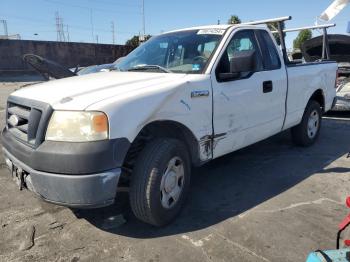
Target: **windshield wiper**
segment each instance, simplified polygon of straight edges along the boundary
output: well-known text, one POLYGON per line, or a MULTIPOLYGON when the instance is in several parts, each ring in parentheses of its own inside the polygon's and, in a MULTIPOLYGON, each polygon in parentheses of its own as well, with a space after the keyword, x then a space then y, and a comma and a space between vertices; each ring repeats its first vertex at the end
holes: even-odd
POLYGON ((172 73, 172 71, 161 66, 157 65, 139 65, 134 67, 133 67, 127 70, 128 71, 140 71, 144 70, 153 69, 158 70, 165 73, 172 73))

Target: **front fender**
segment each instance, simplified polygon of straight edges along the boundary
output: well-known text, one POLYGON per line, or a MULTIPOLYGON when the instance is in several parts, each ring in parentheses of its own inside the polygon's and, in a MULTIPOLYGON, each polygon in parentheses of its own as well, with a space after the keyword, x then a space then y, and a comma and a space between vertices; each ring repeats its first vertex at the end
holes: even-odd
MULTIPOLYGON (((149 87, 137 90, 99 102, 88 107, 87 110, 99 110, 105 112, 109 118, 110 126, 110 139, 125 137, 131 142, 135 140, 136 137, 143 128, 150 123, 157 121, 172 121, 180 123, 185 126, 191 131, 198 142, 204 137, 212 136, 212 98, 211 81, 209 75, 188 75, 180 82, 164 84, 160 86, 149 87), (197 91, 208 91, 208 96, 193 98, 191 94, 197 91)), ((212 156, 202 153, 201 160, 205 161, 212 156)))

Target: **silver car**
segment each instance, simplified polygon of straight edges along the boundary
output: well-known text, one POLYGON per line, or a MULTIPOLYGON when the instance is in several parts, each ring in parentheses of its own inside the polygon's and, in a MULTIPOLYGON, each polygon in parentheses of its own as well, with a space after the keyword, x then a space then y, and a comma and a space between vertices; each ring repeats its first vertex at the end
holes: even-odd
MULTIPOLYGON (((335 111, 350 111, 350 74, 343 74, 341 73, 339 77, 338 79, 337 88, 337 100, 335 105, 333 109, 335 111)), ((340 63, 339 66, 339 71, 341 72, 343 67, 341 65, 345 63, 340 63)), ((348 63, 348 69, 350 72, 350 63, 348 63)))

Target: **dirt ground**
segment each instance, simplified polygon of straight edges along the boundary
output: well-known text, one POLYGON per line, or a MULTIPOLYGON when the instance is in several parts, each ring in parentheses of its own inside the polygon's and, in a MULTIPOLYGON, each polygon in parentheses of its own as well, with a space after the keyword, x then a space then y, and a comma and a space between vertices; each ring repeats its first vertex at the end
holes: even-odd
MULTIPOLYGON (((188 261, 266 261, 286 262, 305 261, 308 252, 318 249, 335 249, 337 225, 348 212, 344 204, 346 196, 350 194, 350 160, 346 157, 350 149, 350 115, 343 114, 324 117, 321 136, 317 144, 310 148, 297 148, 291 142, 288 131, 267 140, 214 161, 194 171, 190 197, 180 217, 171 225, 160 229, 151 227, 135 220, 130 214, 125 195, 118 196, 119 200, 115 206, 96 210, 75 211, 43 202, 27 191, 19 191, 5 167, 2 155, 0 159, 0 261, 188 261)), ((4 83, 0 84, 0 128, 4 127, 5 102, 9 93, 24 83, 4 83)))

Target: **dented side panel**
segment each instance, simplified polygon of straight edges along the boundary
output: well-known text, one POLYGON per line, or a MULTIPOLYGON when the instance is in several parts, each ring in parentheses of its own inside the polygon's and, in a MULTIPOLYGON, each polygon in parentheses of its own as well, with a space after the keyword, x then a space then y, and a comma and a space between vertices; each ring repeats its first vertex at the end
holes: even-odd
MULTIPOLYGON (((219 157, 264 139, 281 131, 285 114, 285 104, 287 93, 287 80, 286 71, 283 62, 282 54, 280 52, 281 67, 275 70, 254 72, 250 77, 224 82, 219 82, 216 77, 215 70, 212 71, 213 95, 213 122, 214 126, 213 147, 214 158, 219 157), (268 92, 264 92, 264 83, 272 82, 272 90, 268 92)), ((230 38, 234 38, 235 34, 241 30, 250 28, 238 28, 231 30, 230 38)), ((229 38, 222 48, 219 57, 223 55, 230 42, 229 38)), ((217 67, 219 59, 213 65, 214 70, 217 67)))

